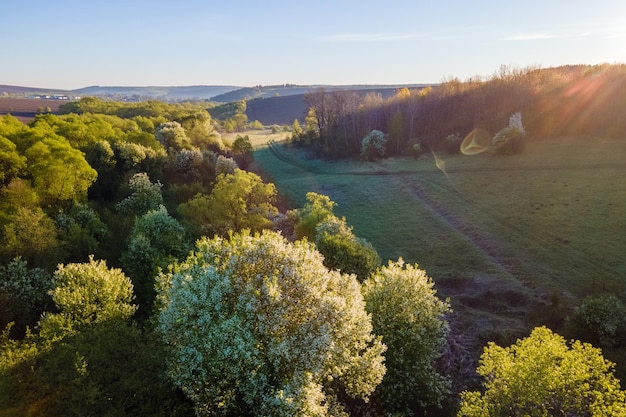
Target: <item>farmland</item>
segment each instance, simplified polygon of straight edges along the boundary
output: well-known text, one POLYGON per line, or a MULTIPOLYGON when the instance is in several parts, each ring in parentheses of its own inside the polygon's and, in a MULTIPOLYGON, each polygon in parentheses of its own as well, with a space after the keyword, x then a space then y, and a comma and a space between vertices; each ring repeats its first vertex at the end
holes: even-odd
POLYGON ((66 101, 49 99, 34 99, 12 98, 0 98, 0 116, 10 114, 24 122, 28 122, 34 118, 38 111, 40 109, 49 107, 52 112, 58 111, 60 105, 66 103, 66 101))
POLYGON ((626 228, 626 190, 620 183, 625 171, 626 142, 617 140, 575 139, 561 138, 532 142, 525 153, 515 156, 474 155, 437 155, 437 165, 433 153, 419 158, 391 158, 376 162, 344 161, 327 162, 309 158, 299 149, 276 145, 257 150, 255 160, 259 167, 276 185, 279 191, 295 206, 302 206, 307 190, 327 195, 338 204, 335 212, 347 219, 356 234, 369 240, 377 249, 383 259, 402 259, 418 264, 432 276, 441 295, 451 298, 452 305, 482 332, 517 333, 531 325, 546 323, 558 324, 562 317, 561 306, 574 304, 587 294, 608 293, 623 294, 626 289, 626 260, 622 257, 626 250, 626 237, 618 231, 626 228))

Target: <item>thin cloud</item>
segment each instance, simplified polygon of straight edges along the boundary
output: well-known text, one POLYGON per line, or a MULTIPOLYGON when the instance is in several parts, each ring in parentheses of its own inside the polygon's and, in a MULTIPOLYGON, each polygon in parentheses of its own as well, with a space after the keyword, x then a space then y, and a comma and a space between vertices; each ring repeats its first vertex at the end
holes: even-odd
POLYGON ((617 27, 607 27, 605 28, 598 28, 586 29, 583 31, 577 31, 573 30, 557 32, 537 32, 527 33, 523 32, 501 38, 502 41, 530 41, 552 39, 574 39, 597 38, 611 39, 624 37, 626 34, 625 28, 617 27))
POLYGON ((319 37, 317 39, 325 42, 342 43, 360 43, 383 42, 389 42, 420 38, 420 35, 412 33, 345 33, 343 34, 336 34, 319 37))
POLYGON ((528 41, 541 40, 558 38, 562 37, 554 34, 544 33, 522 33, 502 38, 501 40, 506 41, 528 41))

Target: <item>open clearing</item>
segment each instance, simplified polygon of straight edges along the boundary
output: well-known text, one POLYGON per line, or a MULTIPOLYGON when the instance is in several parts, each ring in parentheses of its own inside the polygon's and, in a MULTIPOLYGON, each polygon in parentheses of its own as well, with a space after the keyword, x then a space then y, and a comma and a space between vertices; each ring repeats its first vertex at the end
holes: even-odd
POLYGON ((255 151, 255 162, 295 208, 305 203, 306 192, 313 191, 327 195, 337 203, 336 213, 346 218, 356 234, 369 240, 377 249, 383 259, 402 259, 421 265, 434 280, 441 294, 450 297, 454 308, 461 310, 481 328, 506 329, 514 333, 530 326, 557 320, 559 306, 579 301, 583 296, 594 293, 624 294, 626 287, 626 214, 626 140, 552 139, 531 142, 524 154, 513 156, 495 156, 488 154, 469 156, 436 155, 445 163, 445 173, 437 167, 432 154, 416 160, 409 158, 388 159, 377 162, 347 161, 323 161, 307 158, 303 151, 277 144, 255 151))
POLYGON ((282 141, 286 139, 290 136, 290 132, 283 132, 273 133, 271 129, 267 129, 259 130, 250 130, 245 132, 223 133, 222 135, 222 139, 230 143, 234 142, 237 136, 248 136, 249 139, 254 148, 265 147, 269 141, 282 141))

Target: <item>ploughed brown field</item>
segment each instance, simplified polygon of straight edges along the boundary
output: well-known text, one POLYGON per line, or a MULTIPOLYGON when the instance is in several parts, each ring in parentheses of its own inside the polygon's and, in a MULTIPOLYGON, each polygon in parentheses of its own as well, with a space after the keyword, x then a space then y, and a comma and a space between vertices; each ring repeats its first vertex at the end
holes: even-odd
POLYGON ((68 102, 67 100, 39 99, 17 98, 0 98, 0 117, 9 114, 26 123, 30 122, 34 118, 37 113, 39 108, 44 108, 49 107, 52 112, 54 113, 58 111, 61 105, 68 102))

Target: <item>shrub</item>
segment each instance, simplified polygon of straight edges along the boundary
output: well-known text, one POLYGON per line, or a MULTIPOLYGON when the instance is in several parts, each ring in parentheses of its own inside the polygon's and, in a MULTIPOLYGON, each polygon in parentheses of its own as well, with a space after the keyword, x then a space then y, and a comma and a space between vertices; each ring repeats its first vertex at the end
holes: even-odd
POLYGON ((375 160, 375 159, 384 157, 386 150, 387 140, 388 142, 387 136, 382 132, 378 130, 373 130, 362 140, 361 153, 361 158, 371 161, 375 160))
POLYGON ((463 139, 459 133, 450 134, 444 139, 443 144, 444 149, 446 153, 450 155, 459 154, 461 149, 461 145, 463 141, 463 139))
POLYGON ((523 151, 524 146, 525 130, 522 124, 521 117, 521 113, 518 112, 512 115, 509 120, 509 125, 498 132, 492 139, 492 152, 495 154, 506 154, 511 155, 519 153, 523 151))
POLYGON ((352 232, 352 228, 347 225, 344 218, 340 219, 333 215, 327 218, 316 227, 316 239, 315 241, 317 248, 324 257, 324 265, 330 269, 335 269, 347 274, 355 274, 360 281, 364 280, 380 266, 380 258, 374 247, 364 239, 356 237, 352 232))
POLYGON ((622 328, 626 322, 626 308, 620 299, 612 294, 607 294, 603 295, 594 295, 585 297, 580 306, 575 309, 574 314, 567 319, 566 325, 568 330, 573 337, 582 339, 592 343, 596 343, 604 347, 612 347, 616 345, 618 330, 622 328))

